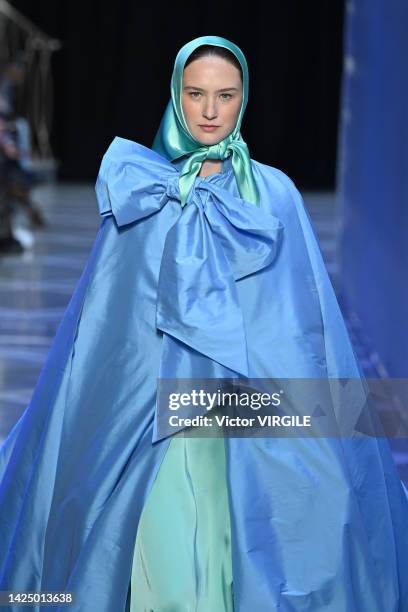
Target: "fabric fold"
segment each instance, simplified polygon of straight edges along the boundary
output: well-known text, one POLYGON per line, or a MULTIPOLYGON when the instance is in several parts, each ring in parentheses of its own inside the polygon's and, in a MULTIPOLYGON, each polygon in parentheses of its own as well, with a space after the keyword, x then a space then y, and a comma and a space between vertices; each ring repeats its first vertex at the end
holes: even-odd
MULTIPOLYGON (((282 237, 283 225, 278 218, 233 195, 223 188, 198 177, 184 209, 180 208, 180 216, 167 233, 161 264, 157 294, 156 327, 237 373, 248 376, 248 366, 244 323, 235 282, 270 265, 277 256, 282 237)), ((112 214, 119 226, 138 221, 160 210, 170 201, 180 203, 178 172, 168 161, 145 147, 117 137, 104 156, 96 187, 101 216, 112 214)))
MULTIPOLYGON (((349 378, 359 382, 359 371, 343 319, 300 194, 287 175, 251 159, 263 207, 246 218, 249 234, 239 224, 248 207, 237 195, 236 179, 230 170, 196 181, 191 200, 182 210, 174 185, 178 172, 166 159, 138 144, 118 138, 110 147, 98 187, 98 199, 103 219, 92 254, 58 330, 30 403, 0 450, 0 589, 4 591, 69 591, 76 594, 71 612, 128 610, 131 569, 138 524, 173 437, 154 442, 158 377, 189 380, 239 375, 171 335, 183 320, 178 309, 168 333, 156 327, 157 303, 167 288, 159 283, 162 262, 167 262, 170 242, 180 232, 202 240, 203 249, 178 246, 177 256, 187 265, 189 252, 210 290, 215 279, 204 277, 204 257, 225 275, 223 297, 234 298, 242 316, 250 378, 294 379, 349 378), (274 217, 284 226, 275 245, 263 215, 274 217), (138 190, 144 182, 151 195, 151 203, 138 190), (251 250, 249 267, 242 265, 245 248, 251 250)), ((408 612, 408 501, 386 439, 356 436, 332 438, 271 437, 225 438, 225 470, 229 503, 234 610, 341 612, 356 610, 408 612)), ((335 417, 350 423, 350 403, 341 401, 335 417)), ((182 304, 189 314, 195 290, 202 291, 196 281, 182 304)), ((189 565, 194 589, 203 565, 189 565)), ((200 314, 199 322, 209 325, 211 310, 200 314)), ((40 612, 40 603, 29 605, 30 612, 40 612)), ((223 312, 226 323, 234 314, 233 309, 223 312)), ((201 469, 204 463, 200 455, 194 465, 201 469)), ((64 604, 55 606, 55 612, 63 612, 64 604)))

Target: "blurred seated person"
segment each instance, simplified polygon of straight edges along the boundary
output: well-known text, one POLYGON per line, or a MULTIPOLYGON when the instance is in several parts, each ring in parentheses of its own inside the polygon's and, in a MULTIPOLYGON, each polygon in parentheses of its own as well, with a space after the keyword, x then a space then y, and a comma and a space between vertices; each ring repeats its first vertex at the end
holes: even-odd
POLYGON ((0 79, 0 119, 2 123, 1 132, 1 147, 4 158, 3 185, 9 198, 17 201, 22 205, 30 220, 32 227, 42 227, 46 225, 44 218, 37 207, 31 202, 30 192, 35 180, 35 176, 31 167, 30 133, 28 123, 25 119, 16 115, 14 111, 15 101, 15 88, 21 84, 24 77, 24 67, 19 61, 7 65, 0 79))
POLYGON ((9 204, 9 200, 6 187, 6 171, 7 159, 5 153, 5 148, 7 148, 7 144, 3 146, 4 141, 5 123, 3 119, 0 119, 0 254, 15 253, 21 253, 23 248, 19 241, 13 236, 11 224, 11 212, 9 204))

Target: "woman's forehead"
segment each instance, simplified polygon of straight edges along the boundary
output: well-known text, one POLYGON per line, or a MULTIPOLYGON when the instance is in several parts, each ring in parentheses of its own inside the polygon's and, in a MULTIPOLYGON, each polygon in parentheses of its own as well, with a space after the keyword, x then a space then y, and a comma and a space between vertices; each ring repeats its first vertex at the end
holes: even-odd
POLYGON ((222 58, 211 56, 196 59, 183 69, 183 83, 192 85, 197 84, 199 80, 208 85, 213 85, 212 89, 219 84, 227 82, 228 86, 233 87, 240 88, 241 80, 240 70, 230 62, 222 58))

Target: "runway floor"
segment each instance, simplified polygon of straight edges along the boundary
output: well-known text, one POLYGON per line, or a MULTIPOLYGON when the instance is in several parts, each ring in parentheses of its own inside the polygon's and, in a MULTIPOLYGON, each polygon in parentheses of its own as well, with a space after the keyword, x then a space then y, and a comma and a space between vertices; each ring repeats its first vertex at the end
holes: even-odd
MULTIPOLYGON (((57 328, 87 260, 100 223, 93 184, 49 184, 35 189, 34 198, 39 204, 48 223, 47 228, 33 231, 23 225, 27 222, 21 212, 16 213, 14 224, 17 236, 26 242, 27 250, 21 255, 0 256, 0 444, 27 406, 57 328)), ((335 262, 335 253, 337 229, 335 221, 335 199, 332 193, 306 193, 304 196, 332 282, 336 289, 338 271, 335 262)), ((378 377, 378 364, 360 338, 358 330, 346 319, 351 339, 362 367, 367 377, 378 377)), ((396 463, 402 478, 408 485, 408 440, 390 440, 396 463)))

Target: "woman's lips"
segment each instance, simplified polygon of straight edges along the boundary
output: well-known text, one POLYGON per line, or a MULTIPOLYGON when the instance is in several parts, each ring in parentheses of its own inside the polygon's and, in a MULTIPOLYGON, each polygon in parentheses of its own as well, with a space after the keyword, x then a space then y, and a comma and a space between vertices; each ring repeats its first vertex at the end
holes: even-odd
POLYGON ((220 126, 214 126, 200 125, 200 128, 204 131, 208 132, 212 132, 216 130, 220 126))

